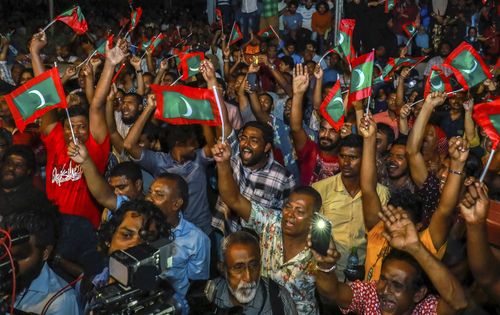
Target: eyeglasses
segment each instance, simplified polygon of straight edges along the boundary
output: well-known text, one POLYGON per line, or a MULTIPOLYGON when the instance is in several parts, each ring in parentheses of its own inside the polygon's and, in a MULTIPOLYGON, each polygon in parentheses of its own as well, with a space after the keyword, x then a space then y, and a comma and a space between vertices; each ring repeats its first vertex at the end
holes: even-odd
POLYGON ((232 273, 236 274, 240 274, 244 273, 247 269, 251 271, 252 272, 258 271, 260 268, 260 262, 258 261, 252 261, 247 264, 242 263, 238 263, 230 267, 229 269, 232 273))

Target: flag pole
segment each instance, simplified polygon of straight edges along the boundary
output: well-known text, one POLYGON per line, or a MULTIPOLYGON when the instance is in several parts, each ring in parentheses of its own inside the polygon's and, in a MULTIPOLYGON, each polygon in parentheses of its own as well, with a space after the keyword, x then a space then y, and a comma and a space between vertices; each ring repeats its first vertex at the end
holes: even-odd
MULTIPOLYGON (((365 110, 365 114, 366 116, 368 115, 370 110, 370 106, 371 96, 373 92, 372 83, 373 85, 373 75, 370 78, 370 89, 371 91, 368 97, 367 105, 365 110)), ((372 73, 373 73, 374 61, 372 64, 372 73)), ((372 53, 374 54, 374 49, 372 49, 372 53)))
MULTIPOLYGON (((458 89, 453 91, 447 92, 444 94, 447 96, 451 94, 453 94, 459 92, 463 90, 463 88, 458 89)), ((409 105, 410 108, 419 103, 424 101, 426 99, 423 99, 419 100, 410 104, 409 105)))
POLYGON ((276 36, 279 41, 281 42, 281 39, 278 34, 274 29, 272 25, 269 25, 271 29, 276 36))
POLYGON ((58 20, 55 19, 53 20, 47 25, 42 29, 42 32, 44 32, 58 20))
POLYGON ((324 58, 326 58, 326 56, 332 52, 334 51, 332 50, 328 50, 320 59, 317 64, 320 65, 324 58))
POLYGON ((409 71, 411 71, 413 69, 422 62, 426 59, 428 58, 427 54, 426 56, 423 57, 425 58, 423 58, 411 67, 410 67, 409 71))
POLYGON ((218 93, 217 88, 215 85, 212 87, 215 98, 217 105, 221 121, 221 131, 222 135, 221 137, 222 139, 222 143, 224 143, 225 137, 225 127, 221 104, 218 93))
MULTIPOLYGON (((75 136, 74 131, 70 118, 69 112, 67 107, 66 106, 65 110, 67 117, 69 126, 73 141, 75 145, 77 144, 75 136)), ((57 68, 57 63, 55 60, 54 65, 54 67, 57 68)))
POLYGON ((182 77, 182 75, 181 75, 173 82, 172 83, 170 86, 172 86, 176 84, 177 82, 178 84, 178 82, 182 77))
POLYGON ((125 67, 125 63, 122 63, 119 69, 112 79, 112 84, 115 83, 120 73, 123 69, 125 67))
POLYGON ((231 40, 233 31, 234 31, 234 26, 235 28, 236 21, 234 21, 228 38, 228 44, 225 46, 229 47, 230 45, 231 40))
POLYGON ((413 38, 415 37, 418 31, 415 31, 415 32, 408 40, 405 46, 405 47, 409 47, 408 46, 413 38))
POLYGON ((482 173, 480 177, 480 181, 481 183, 483 182, 489 168, 495 153, 495 149, 492 149, 490 153, 490 155, 482 173))
POLYGON ((97 48, 93 53, 78 65, 76 67, 77 69, 81 66, 85 64, 97 53, 97 48))

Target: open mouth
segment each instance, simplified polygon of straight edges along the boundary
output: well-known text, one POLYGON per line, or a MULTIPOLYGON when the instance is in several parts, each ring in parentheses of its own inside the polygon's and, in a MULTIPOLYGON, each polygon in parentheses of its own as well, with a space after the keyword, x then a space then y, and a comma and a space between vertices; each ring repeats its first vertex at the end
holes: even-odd
POLYGON ((245 159, 249 159, 253 156, 253 152, 252 150, 248 148, 244 148, 242 151, 242 158, 245 159))

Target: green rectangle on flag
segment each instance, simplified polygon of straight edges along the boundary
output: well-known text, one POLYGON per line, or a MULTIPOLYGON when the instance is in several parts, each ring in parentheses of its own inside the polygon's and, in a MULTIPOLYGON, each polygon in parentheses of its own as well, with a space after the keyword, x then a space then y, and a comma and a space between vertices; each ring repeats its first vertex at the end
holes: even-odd
POLYGON ((192 99, 180 93, 176 92, 165 91, 163 94, 164 103, 163 104, 163 117, 169 119, 181 118, 193 120, 205 120, 209 121, 215 119, 212 110, 211 103, 207 100, 192 99))
POLYGON ((53 80, 50 77, 46 79, 28 89, 23 93, 12 99, 18 109, 23 119, 25 120, 30 117, 38 110, 40 110, 46 107, 52 106, 61 102, 61 99, 59 95, 53 80))

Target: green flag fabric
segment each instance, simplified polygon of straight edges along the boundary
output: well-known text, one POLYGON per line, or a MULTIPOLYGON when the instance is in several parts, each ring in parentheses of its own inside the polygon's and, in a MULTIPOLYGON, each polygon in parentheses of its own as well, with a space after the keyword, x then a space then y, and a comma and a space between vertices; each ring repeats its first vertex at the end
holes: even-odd
POLYGON ((331 89, 329 93, 320 106, 320 113, 325 120, 336 130, 339 131, 342 126, 344 122, 344 108, 343 101, 341 93, 340 84, 340 80, 337 80, 335 84, 331 89))
POLYGON ((352 71, 349 92, 349 103, 353 101, 360 100, 366 98, 370 96, 372 92, 372 80, 374 61, 374 53, 373 51, 369 53, 356 58, 352 62, 352 71))
POLYGON ((25 129, 26 125, 32 122, 45 113, 55 108, 67 108, 66 98, 57 68, 53 68, 32 79, 6 96, 4 95, 17 127, 21 132, 25 129))
POLYGON ((181 85, 171 86, 163 86, 152 84, 150 89, 156 94, 157 106, 155 114, 155 118, 160 119, 172 124, 203 124, 213 126, 221 125, 220 113, 218 109, 213 91, 208 89, 196 88, 181 85))
POLYGON ((200 64, 203 59, 204 61, 204 53, 200 52, 196 52, 192 53, 182 54, 180 57, 180 62, 179 67, 182 73, 182 75, 181 79, 183 80, 187 80, 188 78, 193 76, 199 73, 200 64))
POLYGON ((76 7, 64 12, 55 18, 55 20, 62 22, 66 24, 73 29, 74 32, 80 35, 84 34, 87 31, 88 27, 87 23, 83 15, 79 6, 76 7))

